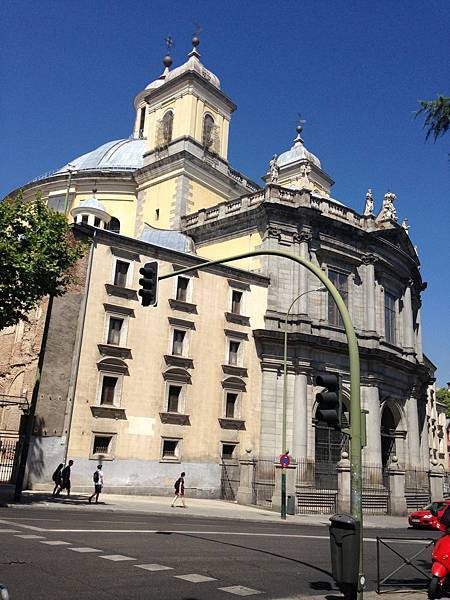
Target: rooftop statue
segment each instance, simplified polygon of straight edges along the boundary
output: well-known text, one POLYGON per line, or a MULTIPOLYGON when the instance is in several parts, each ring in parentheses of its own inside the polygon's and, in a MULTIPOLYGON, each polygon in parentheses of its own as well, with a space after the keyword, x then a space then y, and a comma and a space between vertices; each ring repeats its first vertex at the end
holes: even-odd
POLYGON ((372 194, 372 190, 369 188, 366 194, 365 207, 364 212, 364 216, 369 216, 373 215, 374 205, 374 200, 372 194))
POLYGON ((391 192, 387 192, 384 197, 382 209, 379 214, 377 218, 378 221, 386 221, 390 220, 397 221, 397 215, 396 210, 393 203, 396 199, 396 195, 391 192))
POLYGON ((279 172, 279 168, 277 164, 277 154, 274 154, 272 158, 269 163, 269 183, 274 183, 274 184, 278 183, 279 172))

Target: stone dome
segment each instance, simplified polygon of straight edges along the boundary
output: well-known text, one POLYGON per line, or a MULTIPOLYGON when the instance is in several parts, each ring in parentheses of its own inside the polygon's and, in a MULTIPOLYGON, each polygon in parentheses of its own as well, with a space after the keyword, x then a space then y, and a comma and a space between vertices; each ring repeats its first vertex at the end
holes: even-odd
POLYGON ((189 55, 188 60, 183 64, 169 72, 164 81, 167 82, 187 72, 195 72, 216 87, 220 89, 220 80, 216 75, 204 67, 204 66, 199 59, 199 55, 195 49, 189 55))
POLYGON ((145 140, 131 138, 112 141, 104 144, 96 149, 81 156, 71 161, 56 172, 56 174, 72 171, 87 171, 92 170, 103 171, 135 171, 143 166, 143 155, 145 151, 145 140))
POLYGON ((276 162, 279 167, 286 166, 297 162, 301 160, 307 160, 314 164, 321 169, 321 164, 319 159, 313 154, 307 150, 300 139, 296 139, 294 144, 291 149, 279 155, 276 162))
POLYGON ((140 238, 142 241, 180 252, 192 253, 196 254, 194 241, 188 236, 178 231, 161 229, 155 228, 146 223, 140 238))
POLYGON ((78 205, 77 208, 91 208, 102 211, 106 213, 107 211, 103 204, 102 204, 94 197, 81 201, 78 205))

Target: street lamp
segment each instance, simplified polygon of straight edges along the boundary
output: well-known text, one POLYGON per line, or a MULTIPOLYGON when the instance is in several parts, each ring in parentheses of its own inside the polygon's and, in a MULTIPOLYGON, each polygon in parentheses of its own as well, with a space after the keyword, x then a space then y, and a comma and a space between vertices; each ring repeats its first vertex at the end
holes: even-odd
MULTIPOLYGON (((286 439, 287 403, 287 355, 288 333, 287 329, 289 316, 294 305, 300 298, 307 294, 314 292, 323 292, 327 290, 323 285, 321 287, 303 292, 296 297, 292 302, 286 314, 284 325, 284 350, 283 373, 283 384, 282 427, 282 434, 281 453, 284 454, 288 452, 286 448, 286 439)), ((282 467, 281 476, 281 518, 286 520, 286 476, 285 469, 282 467)))

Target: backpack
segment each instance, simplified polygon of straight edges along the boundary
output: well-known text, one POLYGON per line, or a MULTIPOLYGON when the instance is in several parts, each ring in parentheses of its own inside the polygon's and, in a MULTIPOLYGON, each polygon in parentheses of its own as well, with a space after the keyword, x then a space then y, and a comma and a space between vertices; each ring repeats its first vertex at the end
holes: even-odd
POLYGON ((52 476, 52 478, 53 482, 58 483, 61 477, 61 471, 60 469, 56 469, 52 476))
POLYGON ((174 485, 175 491, 177 494, 179 491, 181 480, 181 478, 180 478, 178 479, 177 479, 174 485))
POLYGON ((99 479, 99 474, 97 470, 96 470, 93 475, 93 479, 94 483, 98 483, 99 479))

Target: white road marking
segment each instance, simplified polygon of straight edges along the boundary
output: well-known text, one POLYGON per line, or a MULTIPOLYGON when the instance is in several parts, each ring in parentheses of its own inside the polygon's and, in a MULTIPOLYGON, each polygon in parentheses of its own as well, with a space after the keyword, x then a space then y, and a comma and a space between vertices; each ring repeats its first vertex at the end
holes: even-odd
POLYGON ((48 545, 56 546, 69 545, 70 545, 69 542, 62 541, 58 540, 52 540, 48 541, 42 541, 41 543, 48 545))
POLYGON ((0 533, 19 533, 20 530, 12 529, 0 529, 0 533))
POLYGON ((43 536, 31 534, 19 534, 21 535, 16 535, 14 536, 20 538, 25 539, 45 539, 45 537, 43 536))
POLYGON ((226 587, 218 588, 219 590, 230 593, 235 595, 244 596, 248 596, 253 595, 260 594, 263 592, 242 586, 228 586, 230 587, 226 587))
POLYGON ((136 559, 122 555, 101 555, 100 558, 113 561, 115 562, 126 561, 136 561, 136 559))
POLYGON ((71 547, 67 549, 69 550, 81 553, 93 553, 102 552, 102 550, 94 549, 96 548, 84 547, 71 547))
POLYGON ((217 579, 211 577, 205 576, 198 574, 192 573, 194 574, 178 575, 174 577, 185 580, 194 583, 199 583, 209 581, 217 581, 217 579))
POLYGON ((158 571, 169 570, 173 570, 173 568, 171 567, 166 566, 158 564, 142 564, 140 565, 134 565, 135 567, 150 571, 158 571))

